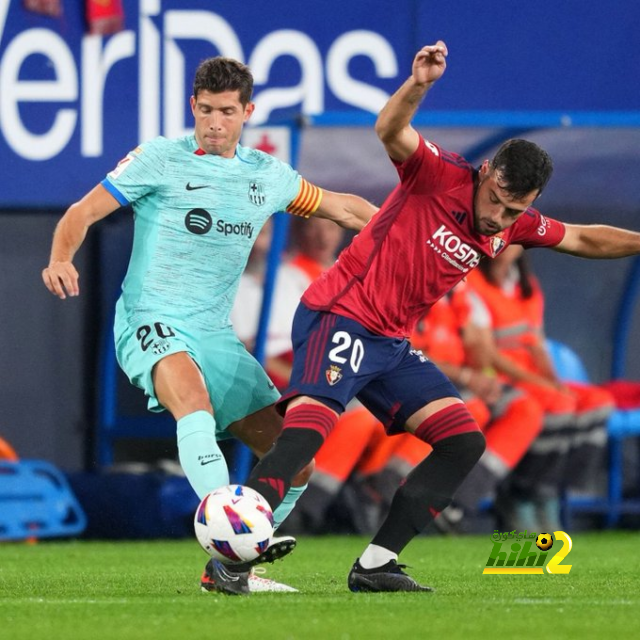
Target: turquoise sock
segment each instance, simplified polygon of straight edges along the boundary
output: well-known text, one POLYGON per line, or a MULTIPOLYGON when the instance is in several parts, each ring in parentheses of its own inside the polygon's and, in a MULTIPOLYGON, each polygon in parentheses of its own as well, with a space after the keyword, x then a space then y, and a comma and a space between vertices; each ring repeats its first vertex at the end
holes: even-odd
POLYGON ((229 484, 229 475, 226 461, 217 443, 215 432, 215 419, 207 411, 201 410, 185 416, 177 421, 177 435, 179 458, 183 470, 190 484, 200 498, 217 488, 229 484))
POLYGON ((274 521, 274 529, 277 529, 288 516, 290 514, 299 498, 306 489, 308 485, 306 485, 299 487, 290 487, 283 500, 273 513, 274 521))

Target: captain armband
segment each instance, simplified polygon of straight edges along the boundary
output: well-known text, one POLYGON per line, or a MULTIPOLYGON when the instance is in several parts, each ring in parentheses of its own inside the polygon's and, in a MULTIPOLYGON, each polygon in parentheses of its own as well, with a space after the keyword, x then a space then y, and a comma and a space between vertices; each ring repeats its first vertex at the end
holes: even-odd
POLYGON ((303 178, 301 181, 299 192, 295 199, 287 206, 286 211, 291 214, 303 217, 308 218, 317 211, 322 201, 323 191, 318 187, 310 183, 303 178))

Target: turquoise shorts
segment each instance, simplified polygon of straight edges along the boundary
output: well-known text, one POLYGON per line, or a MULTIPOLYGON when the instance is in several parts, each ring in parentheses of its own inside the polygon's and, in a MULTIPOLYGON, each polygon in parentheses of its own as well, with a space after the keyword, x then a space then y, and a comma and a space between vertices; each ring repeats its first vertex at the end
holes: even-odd
POLYGON ((181 329, 163 322, 150 322, 138 321, 133 325, 117 313, 114 331, 117 361, 133 385, 142 389, 148 397, 148 410, 158 412, 164 410, 157 399, 152 380, 153 366, 163 358, 176 352, 187 352, 202 371, 214 410, 218 438, 232 437, 225 431, 231 424, 276 402, 281 396, 262 367, 238 339, 231 328, 192 335, 181 329))

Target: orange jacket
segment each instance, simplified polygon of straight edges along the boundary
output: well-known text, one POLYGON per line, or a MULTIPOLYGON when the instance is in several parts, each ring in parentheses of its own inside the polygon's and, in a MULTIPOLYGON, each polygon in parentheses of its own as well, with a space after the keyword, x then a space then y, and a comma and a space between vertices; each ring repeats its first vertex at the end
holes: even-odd
POLYGON ((491 317, 493 334, 500 352, 530 371, 537 371, 538 367, 532 355, 532 347, 540 342, 543 330, 544 299, 538 281, 532 277, 533 295, 526 299, 522 297, 520 285, 516 285, 512 292, 507 292, 500 287, 488 282, 480 271, 474 271, 468 277, 468 284, 480 297, 486 305, 491 317))
POLYGON ((5 439, 0 438, 0 460, 18 461, 18 456, 14 449, 9 444, 5 439))
POLYGON ((470 306, 465 287, 461 282, 453 291, 436 302, 427 315, 419 321, 411 337, 411 342, 414 347, 423 351, 432 361, 459 366, 463 365, 466 359, 464 345, 461 332, 470 319, 470 306))

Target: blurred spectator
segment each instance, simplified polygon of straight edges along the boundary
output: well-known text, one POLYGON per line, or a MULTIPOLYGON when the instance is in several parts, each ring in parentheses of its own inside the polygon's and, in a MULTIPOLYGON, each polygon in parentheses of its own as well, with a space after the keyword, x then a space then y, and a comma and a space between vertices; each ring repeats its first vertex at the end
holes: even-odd
POLYGON ((558 377, 546 347, 543 323, 544 303, 543 294, 536 278, 532 275, 522 247, 512 244, 492 260, 482 260, 479 268, 468 277, 469 286, 474 292, 473 300, 483 316, 490 318, 490 327, 484 327, 485 340, 490 343, 491 363, 502 380, 525 392, 538 401, 544 409, 543 430, 500 490, 497 507, 504 521, 503 526, 536 531, 553 531, 560 528, 559 496, 564 489, 583 490, 603 462, 602 454, 606 440, 606 422, 615 404, 610 393, 594 385, 561 382, 558 377))
MULTIPOLYGON (((291 370, 291 322, 301 296, 308 283, 308 279, 302 274, 283 263, 279 268, 272 302, 265 349, 265 368, 278 389, 283 389, 287 384, 291 370)), ((267 259, 272 237, 272 223, 270 219, 261 230, 251 250, 247 265, 240 281, 237 296, 230 315, 231 322, 238 337, 251 352, 255 347, 255 339, 262 306, 263 288, 267 259)))

